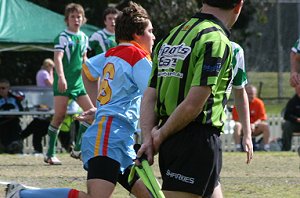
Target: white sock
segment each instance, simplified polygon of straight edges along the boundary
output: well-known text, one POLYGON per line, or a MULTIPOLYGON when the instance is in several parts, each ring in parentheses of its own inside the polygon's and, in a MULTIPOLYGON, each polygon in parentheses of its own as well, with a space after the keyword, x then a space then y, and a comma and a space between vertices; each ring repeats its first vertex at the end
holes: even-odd
POLYGON ((269 150, 270 149, 270 145, 269 144, 265 144, 264 147, 265 150, 269 150))

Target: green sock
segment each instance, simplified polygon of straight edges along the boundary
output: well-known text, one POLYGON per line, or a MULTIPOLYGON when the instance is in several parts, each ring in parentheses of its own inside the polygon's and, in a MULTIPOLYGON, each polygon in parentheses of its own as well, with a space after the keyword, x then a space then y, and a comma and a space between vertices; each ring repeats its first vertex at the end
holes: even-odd
POLYGON ((76 142, 74 148, 75 151, 80 151, 81 149, 82 136, 86 130, 86 129, 91 125, 86 122, 81 122, 79 128, 78 133, 76 138, 76 142))
POLYGON ((49 157, 53 157, 56 153, 56 144, 59 131, 59 129, 54 127, 51 125, 49 125, 48 130, 49 139, 48 146, 47 156, 49 157))

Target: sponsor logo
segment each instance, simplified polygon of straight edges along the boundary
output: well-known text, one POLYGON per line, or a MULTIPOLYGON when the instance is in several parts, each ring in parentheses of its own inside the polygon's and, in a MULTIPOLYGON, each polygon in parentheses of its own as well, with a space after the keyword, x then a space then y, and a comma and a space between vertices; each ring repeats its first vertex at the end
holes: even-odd
POLYGON ((158 65, 159 69, 167 69, 172 68, 174 69, 178 60, 184 60, 190 53, 191 52, 191 48, 183 43, 183 44, 172 46, 167 44, 163 44, 159 52, 158 57, 158 65))
POLYGON ((182 78, 183 76, 183 74, 179 72, 171 71, 170 72, 166 71, 160 71, 162 72, 158 72, 158 77, 175 77, 182 78))
POLYGON ((158 56, 158 68, 160 71, 158 72, 158 76, 161 77, 172 77, 183 78, 183 73, 174 71, 179 60, 185 60, 185 59, 191 52, 191 48, 183 43, 183 44, 173 46, 167 44, 163 44, 159 51, 158 56), (165 70, 170 70, 168 71, 165 70))
POLYGON ((205 65, 203 66, 203 70, 209 72, 219 72, 221 69, 221 63, 216 63, 216 65, 205 65))
POLYGON ((177 180, 179 180, 185 183, 194 184, 195 180, 196 179, 192 177, 188 177, 181 174, 172 172, 169 170, 167 170, 166 175, 167 176, 171 178, 173 178, 177 180))

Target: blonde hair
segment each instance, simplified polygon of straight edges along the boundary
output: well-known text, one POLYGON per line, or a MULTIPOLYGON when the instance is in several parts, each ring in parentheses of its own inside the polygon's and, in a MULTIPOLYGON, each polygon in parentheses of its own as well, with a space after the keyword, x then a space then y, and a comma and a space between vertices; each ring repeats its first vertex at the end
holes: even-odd
POLYGON ((48 58, 44 60, 43 63, 42 68, 53 67, 54 67, 55 64, 54 63, 52 59, 48 58))

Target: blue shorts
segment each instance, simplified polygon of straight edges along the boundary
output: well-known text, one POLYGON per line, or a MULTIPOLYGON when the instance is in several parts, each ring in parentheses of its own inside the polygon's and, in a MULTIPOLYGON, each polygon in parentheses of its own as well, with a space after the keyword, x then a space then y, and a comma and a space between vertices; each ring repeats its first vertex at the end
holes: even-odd
POLYGON ((99 119, 96 119, 94 123, 90 126, 84 134, 82 138, 82 145, 81 149, 82 153, 82 159, 84 164, 84 168, 88 171, 88 162, 91 158, 99 156, 106 156, 120 163, 120 171, 123 172, 126 168, 134 163, 136 156, 133 146, 135 142, 134 139, 134 133, 136 130, 128 123, 122 120, 118 119, 114 117, 104 117, 104 116, 99 119))

